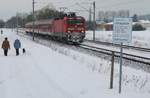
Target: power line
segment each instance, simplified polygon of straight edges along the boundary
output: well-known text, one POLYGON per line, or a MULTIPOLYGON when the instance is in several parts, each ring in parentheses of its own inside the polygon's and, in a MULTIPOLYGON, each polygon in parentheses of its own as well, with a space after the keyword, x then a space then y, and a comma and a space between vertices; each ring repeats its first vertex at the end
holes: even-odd
POLYGON ((65 7, 61 7, 59 8, 61 13, 62 12, 63 12, 67 9, 69 8, 65 7))
POLYGON ((116 7, 124 5, 135 3, 137 3, 138 1, 143 2, 143 0, 137 0, 139 1, 135 0, 133 0, 131 1, 119 2, 113 4, 103 5, 99 6, 102 8, 102 7, 106 7, 115 6, 116 7), (135 1, 136 1, 137 2, 135 2, 135 1), (116 5, 117 5, 118 6, 116 6, 116 5))
MULTIPOLYGON (((83 9, 84 9, 84 11, 90 12, 89 9, 88 9, 84 7, 80 5, 82 4, 76 3, 77 5, 83 9)), ((93 13, 92 11, 91 13, 93 13)), ((92 4, 92 3, 91 2, 91 4, 92 4)))

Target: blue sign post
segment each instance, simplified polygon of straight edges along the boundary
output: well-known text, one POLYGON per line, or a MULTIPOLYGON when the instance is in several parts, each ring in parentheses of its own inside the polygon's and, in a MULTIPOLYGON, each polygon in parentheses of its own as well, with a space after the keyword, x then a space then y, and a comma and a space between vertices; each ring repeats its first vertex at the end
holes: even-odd
POLYGON ((123 44, 123 43, 127 43, 131 42, 132 38, 132 18, 114 18, 113 33, 113 42, 115 43, 119 43, 120 45, 120 63, 119 78, 119 93, 121 93, 121 91, 122 85, 121 87, 122 83, 122 65, 123 51, 123 46, 122 48, 123 44))

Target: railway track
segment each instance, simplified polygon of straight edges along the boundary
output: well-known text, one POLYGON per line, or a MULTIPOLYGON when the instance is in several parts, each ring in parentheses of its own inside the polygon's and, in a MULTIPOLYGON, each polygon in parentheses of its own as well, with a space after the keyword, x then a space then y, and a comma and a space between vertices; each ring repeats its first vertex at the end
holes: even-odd
MULTIPOLYGON (((103 53, 111 56, 113 51, 115 53, 114 56, 116 57, 120 57, 120 52, 116 51, 108 50, 109 49, 100 48, 96 47, 83 44, 79 44, 81 45, 79 47, 93 51, 103 53)), ((145 64, 149 64, 150 66, 150 58, 146 57, 139 56, 125 53, 123 53, 123 59, 125 59, 137 62, 145 64), (142 60, 139 60, 140 59, 142 60)))
MULTIPOLYGON (((150 58, 148 57, 144 57, 131 54, 125 53, 123 53, 123 64, 129 66, 127 65, 138 68, 139 69, 143 69, 145 71, 150 72, 150 58)), ((107 49, 97 47, 91 46, 84 44, 80 44, 78 47, 91 51, 98 52, 96 53, 104 54, 110 56, 109 60, 110 59, 111 59, 113 52, 114 52, 115 61, 118 62, 119 62, 120 52, 116 51, 114 51, 107 49)))
MULTIPOLYGON (((135 47, 136 46, 123 45, 123 48, 137 50, 139 51, 150 52, 150 49, 149 48, 135 47)), ((116 44, 108 42, 96 41, 85 39, 85 41, 98 44, 107 45, 111 46, 120 47, 120 45, 118 44, 116 44)))

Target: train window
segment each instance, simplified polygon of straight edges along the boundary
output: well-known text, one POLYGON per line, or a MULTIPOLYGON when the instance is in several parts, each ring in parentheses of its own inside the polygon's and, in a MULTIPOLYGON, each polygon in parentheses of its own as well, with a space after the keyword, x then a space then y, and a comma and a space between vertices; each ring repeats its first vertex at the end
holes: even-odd
POLYGON ((83 21, 81 20, 69 20, 66 22, 70 25, 74 25, 74 24, 78 25, 82 25, 83 23, 83 21))

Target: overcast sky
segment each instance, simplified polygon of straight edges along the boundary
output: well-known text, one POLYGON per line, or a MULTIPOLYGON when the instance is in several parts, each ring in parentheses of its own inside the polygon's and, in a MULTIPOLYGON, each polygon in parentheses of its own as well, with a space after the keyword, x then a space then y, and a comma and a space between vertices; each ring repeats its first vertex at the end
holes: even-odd
MULTIPOLYGON (((114 11, 121 10, 126 9, 124 10, 129 10, 131 15, 134 13, 141 14, 150 14, 150 0, 95 0, 96 2, 96 11, 101 10, 105 10, 103 11, 110 10, 114 11)), ((38 9, 42 7, 47 5, 48 4, 53 4, 53 7, 54 5, 56 9, 59 9, 61 7, 66 7, 69 9, 65 11, 78 11, 78 13, 78 14, 83 15, 86 17, 88 16, 88 12, 84 11, 80 11, 78 10, 82 10, 89 9, 89 8, 91 4, 94 0, 35 0, 36 4, 35 9, 38 9), (78 3, 80 4, 77 4, 78 3)), ((32 11, 32 0, 0 0, 0 19, 2 19, 6 20, 17 13, 18 12, 23 13, 21 12, 26 12, 28 13, 32 11)))

